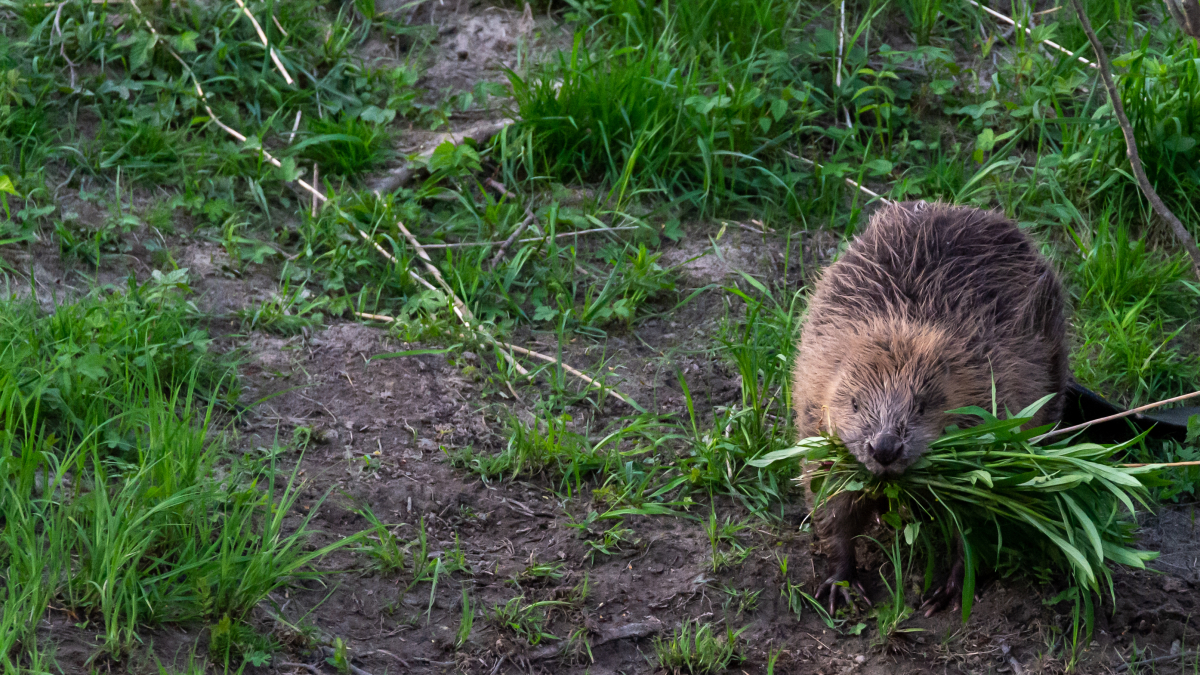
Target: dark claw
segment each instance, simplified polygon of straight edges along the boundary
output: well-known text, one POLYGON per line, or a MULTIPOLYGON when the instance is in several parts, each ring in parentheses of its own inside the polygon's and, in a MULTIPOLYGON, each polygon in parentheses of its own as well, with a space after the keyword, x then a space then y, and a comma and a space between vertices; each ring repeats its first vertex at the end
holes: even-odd
POLYGON ((857 591, 862 600, 865 601, 868 606, 873 608, 873 603, 868 596, 861 582, 855 581, 853 585, 857 591))
POLYGON ((824 581, 818 589, 814 597, 820 603, 824 595, 828 592, 828 613, 833 615, 837 607, 839 599, 844 602, 846 606, 855 607, 850 591, 851 586, 868 605, 873 607, 873 603, 869 599, 864 588, 860 582, 854 579, 852 574, 839 574, 835 574, 824 581), (849 585, 838 585, 844 581, 849 582, 849 585))
POLYGON ((961 609, 962 582, 961 574, 952 573, 943 585, 934 590, 925 600, 920 608, 926 610, 924 616, 928 617, 947 608, 947 606, 952 606, 952 612, 961 609))

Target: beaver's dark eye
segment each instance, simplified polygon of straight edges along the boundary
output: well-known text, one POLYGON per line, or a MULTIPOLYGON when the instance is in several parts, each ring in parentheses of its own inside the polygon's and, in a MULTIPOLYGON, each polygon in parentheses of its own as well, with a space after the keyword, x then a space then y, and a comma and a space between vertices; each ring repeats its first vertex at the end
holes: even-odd
POLYGON ((924 415, 926 408, 926 402, 922 400, 919 403, 917 411, 918 415, 924 415))
POLYGON ((850 402, 852 407, 853 412, 857 413, 859 411, 859 407, 856 399, 852 398, 850 402))

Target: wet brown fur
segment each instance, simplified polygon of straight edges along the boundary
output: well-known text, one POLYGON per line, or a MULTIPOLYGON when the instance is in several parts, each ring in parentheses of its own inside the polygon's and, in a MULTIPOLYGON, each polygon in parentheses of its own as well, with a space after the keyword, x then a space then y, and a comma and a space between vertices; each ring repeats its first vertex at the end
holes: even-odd
MULTIPOLYGON (((907 203, 884 206, 838 261, 825 270, 812 295, 794 369, 794 404, 799 438, 835 432, 867 467, 877 473, 899 473, 919 457, 948 424, 970 422, 945 414, 946 410, 972 405, 991 410, 993 380, 997 410, 1016 412, 1048 394, 1058 394, 1036 414, 1033 425, 1060 419, 1068 377, 1063 294, 1056 274, 1027 236, 1001 214, 941 204, 907 203), (870 443, 885 431, 905 440, 901 457, 886 467, 872 459, 870 443)), ((868 524, 881 505, 839 497, 813 512, 814 529, 830 555, 839 581, 854 574, 853 540, 868 524)))

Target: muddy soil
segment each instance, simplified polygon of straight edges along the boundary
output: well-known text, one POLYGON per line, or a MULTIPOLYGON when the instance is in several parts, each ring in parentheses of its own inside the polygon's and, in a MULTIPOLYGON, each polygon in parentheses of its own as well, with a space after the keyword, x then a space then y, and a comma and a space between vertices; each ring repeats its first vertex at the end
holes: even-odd
MULTIPOLYGON (((563 500, 545 480, 486 482, 449 461, 460 448, 491 454, 504 447, 510 415, 531 419, 532 388, 518 388, 522 401, 489 380, 486 356, 467 353, 371 358, 435 345, 405 344, 381 328, 341 321, 308 336, 285 338, 243 332, 219 319, 210 327, 224 348, 241 350, 245 402, 263 400, 235 427, 238 450, 250 453, 305 428, 315 440, 298 460, 307 483, 300 509, 319 508, 314 522, 323 533, 313 545, 362 531, 369 523, 356 512, 367 506, 404 541, 414 539, 423 521, 431 552, 461 552, 467 569, 410 588, 409 573, 382 574, 363 553, 343 552, 325 560, 326 584, 300 584, 278 594, 254 616, 258 627, 289 646, 273 660, 278 665, 245 672, 304 672, 286 662, 325 668, 323 656, 296 638, 294 626, 309 626, 319 641, 345 640, 358 668, 370 673, 656 673, 653 642, 692 618, 740 631, 746 659, 731 672, 764 673, 771 654, 779 653, 775 673, 1059 672, 1064 666, 1063 639, 1071 633, 1070 603, 1046 604, 1062 587, 1060 579, 1038 586, 1019 579, 987 582, 967 626, 951 613, 908 619, 905 635, 880 646, 867 614, 849 615, 840 632, 828 628, 810 608, 797 617, 781 596, 780 556, 789 559, 789 581, 813 592, 826 563, 799 526, 805 511, 798 493, 779 522, 761 522, 739 536, 751 553, 741 565, 713 572, 711 548, 701 520, 710 506, 699 504, 688 518, 626 518, 635 541, 613 555, 597 555, 572 525, 596 507, 589 494, 563 500), (531 645, 489 615, 518 595, 533 601, 570 601, 548 613, 545 640, 531 645), (455 647, 464 587, 479 612, 466 645, 455 647), (533 563, 561 563, 560 578, 528 579, 521 574, 533 563), (760 592, 756 607, 739 612, 724 588, 760 592), (586 576, 591 593, 581 602, 571 596, 586 576), (572 635, 587 636, 588 652, 572 635)), ((1145 521, 1144 545, 1164 552, 1152 572, 1116 571, 1116 604, 1098 608, 1095 639, 1082 647, 1080 672, 1115 672, 1134 645, 1162 656, 1195 640, 1187 629, 1200 577, 1191 509, 1166 509, 1145 521)), ((708 294, 668 316, 646 322, 635 335, 615 333, 605 342, 566 344, 563 358, 584 369, 604 355, 615 360, 614 383, 653 412, 681 414, 685 408, 673 373, 683 370, 702 408, 731 403, 739 396, 736 371, 704 355, 726 310, 717 294, 708 294)), ((680 264, 682 290, 737 281, 740 273, 781 276, 783 255, 763 255, 763 236, 739 230, 726 234, 720 254, 702 255, 699 235, 665 247, 663 260, 680 264)), ((220 263, 222 252, 201 238, 182 238, 172 244, 174 260, 189 261, 202 304, 216 309, 254 301, 275 278, 269 267, 233 276, 220 263)), ((85 672, 96 647, 94 632, 53 611, 43 630, 65 672, 85 672)), ((203 625, 154 630, 146 639, 156 659, 182 667, 190 653, 206 654, 208 636, 203 625)), ((41 285, 59 278, 95 278, 49 248, 35 248, 9 262, 32 267, 41 285)), ((580 427, 602 428, 630 412, 611 396, 600 410, 583 404, 571 411, 580 427)), ((837 237, 816 233, 796 243, 811 270, 831 253, 837 237)), ((138 264, 120 256, 101 270, 99 278, 117 280, 152 263, 149 256, 138 264)), ((720 499, 713 505, 720 517, 748 518, 747 510, 720 499)), ((873 569, 864 573, 870 595, 882 600, 886 592, 873 569)), ((526 333, 516 342, 549 349, 554 337, 526 333)), ((803 283, 793 263, 789 281, 803 283)))

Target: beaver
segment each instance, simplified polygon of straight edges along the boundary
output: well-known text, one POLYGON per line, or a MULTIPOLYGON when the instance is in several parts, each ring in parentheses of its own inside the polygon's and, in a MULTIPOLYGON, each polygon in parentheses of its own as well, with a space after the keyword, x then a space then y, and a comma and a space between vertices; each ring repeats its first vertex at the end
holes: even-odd
MULTIPOLYGON (((1017 411, 1051 393, 1056 395, 1035 414, 1033 426, 1060 420, 1069 377, 1063 290, 1054 269, 1016 224, 999 213, 938 203, 890 203, 879 210, 842 256, 822 273, 810 299, 793 372, 793 400, 799 437, 835 433, 865 468, 880 476, 897 476, 916 461, 948 425, 972 423, 945 411, 973 405, 992 410, 993 390, 998 411, 1017 411)), ((831 572, 815 596, 828 595, 831 612, 839 595, 849 604, 851 585, 869 602, 856 579, 854 541, 885 508, 887 503, 843 493, 811 511, 815 534, 830 557, 831 572)), ((945 583, 925 599, 929 613, 942 609, 960 595, 963 573, 961 542, 945 583)))

